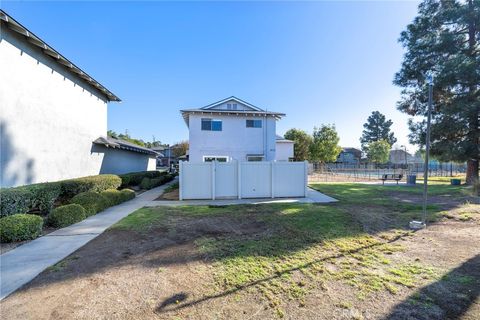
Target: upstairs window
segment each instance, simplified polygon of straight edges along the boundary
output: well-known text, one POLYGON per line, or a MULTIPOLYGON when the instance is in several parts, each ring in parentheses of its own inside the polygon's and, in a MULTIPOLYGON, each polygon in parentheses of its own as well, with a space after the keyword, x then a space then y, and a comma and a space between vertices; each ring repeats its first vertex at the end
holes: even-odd
POLYGON ((227 104, 227 110, 232 110, 232 104, 227 104))
POLYGON ((205 118, 202 118, 201 121, 201 130, 206 131, 222 131, 222 120, 205 118))
POLYGON ((246 127, 249 128, 262 128, 262 120, 251 120, 247 119, 246 122, 246 127))
POLYGON ((235 103, 233 104, 232 105, 233 110, 237 110, 237 104, 235 103))

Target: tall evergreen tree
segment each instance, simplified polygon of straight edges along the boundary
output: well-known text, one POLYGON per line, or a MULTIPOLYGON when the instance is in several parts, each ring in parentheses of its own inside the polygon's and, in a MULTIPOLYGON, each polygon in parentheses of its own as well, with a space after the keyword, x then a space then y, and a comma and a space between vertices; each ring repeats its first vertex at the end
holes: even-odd
MULTIPOLYGON (((399 40, 407 50, 400 71, 395 75, 394 84, 403 87, 402 98, 397 105, 399 110, 412 116, 427 116, 428 88, 425 78, 429 71, 434 77, 431 137, 431 152, 438 160, 467 162, 467 183, 471 184, 478 183, 480 150, 480 4, 479 0, 467 0, 463 1, 451 0, 438 1, 426 0, 419 5, 418 15, 401 35, 399 40)), ((411 142, 423 146, 425 145, 426 120, 416 122, 410 118, 409 123, 411 132, 410 137, 411 142)))
POLYGON ((374 111, 368 118, 366 123, 363 125, 364 129, 361 136, 360 140, 362 148, 365 152, 368 147, 369 143, 378 141, 383 140, 387 141, 392 146, 397 140, 394 135, 390 128, 393 123, 391 120, 386 120, 386 116, 378 111, 374 111))

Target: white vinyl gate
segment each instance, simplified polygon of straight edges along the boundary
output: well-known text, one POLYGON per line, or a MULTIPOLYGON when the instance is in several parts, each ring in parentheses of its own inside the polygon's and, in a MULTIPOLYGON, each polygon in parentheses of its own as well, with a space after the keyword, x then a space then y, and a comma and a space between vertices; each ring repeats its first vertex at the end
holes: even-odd
POLYGON ((180 200, 193 199, 271 198, 284 197, 305 197, 307 192, 308 162, 240 162, 236 161, 228 162, 214 162, 198 163, 180 162, 179 169, 180 173, 179 178, 180 189, 179 194, 180 200))

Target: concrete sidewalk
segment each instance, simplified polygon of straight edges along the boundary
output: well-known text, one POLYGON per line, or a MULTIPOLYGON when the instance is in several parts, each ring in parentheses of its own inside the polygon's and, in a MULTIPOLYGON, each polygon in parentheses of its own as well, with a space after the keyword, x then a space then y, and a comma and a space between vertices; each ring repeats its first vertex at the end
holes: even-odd
POLYGON ((145 205, 149 207, 162 206, 173 206, 196 205, 225 205, 248 204, 260 204, 283 203, 327 203, 339 201, 324 194, 317 191, 311 188, 308 188, 307 193, 307 197, 301 198, 279 198, 247 199, 229 199, 207 200, 194 200, 172 201, 167 200, 155 201, 151 201, 145 205))
POLYGON ((0 300, 1 300, 31 280, 48 267, 60 261, 99 235, 109 227, 134 211, 147 205, 161 195, 166 187, 178 179, 171 182, 143 193, 136 198, 105 210, 78 223, 58 230, 27 243, 5 253, 0 256, 0 300))

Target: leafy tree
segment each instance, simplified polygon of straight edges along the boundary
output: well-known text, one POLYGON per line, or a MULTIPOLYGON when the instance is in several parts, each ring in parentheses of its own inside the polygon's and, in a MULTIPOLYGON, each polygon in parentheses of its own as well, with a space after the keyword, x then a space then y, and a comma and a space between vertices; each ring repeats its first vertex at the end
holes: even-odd
POLYGON ((294 161, 304 161, 309 159, 309 150, 311 145, 313 141, 312 137, 304 131, 299 129, 292 128, 285 133, 284 137, 286 139, 294 141, 294 161))
POLYGON ((186 140, 182 141, 181 141, 172 146, 172 152, 173 156, 178 158, 179 157, 186 154, 189 147, 189 142, 186 140))
POLYGON ((369 143, 382 140, 386 140, 391 146, 398 140, 394 137, 394 133, 390 131, 391 125, 394 123, 390 120, 386 120, 386 116, 378 111, 374 111, 368 118, 366 123, 363 125, 364 129, 362 133, 362 137, 360 139, 362 150, 366 151, 366 148, 369 143))
POLYGON ((124 134, 119 134, 112 130, 108 130, 107 133, 108 136, 116 139, 120 139, 143 147, 150 148, 157 146, 161 146, 161 142, 159 141, 155 141, 155 138, 153 142, 146 142, 141 139, 132 138, 129 134, 127 129, 124 134))
POLYGON ((388 162, 391 146, 388 141, 384 140, 380 140, 378 141, 374 141, 368 144, 367 148, 366 149, 367 157, 370 161, 378 164, 382 164, 388 162))
POLYGON ((310 157, 312 161, 324 163, 337 161, 336 160, 342 149, 338 144, 339 142, 339 137, 336 130, 334 125, 323 125, 319 128, 315 127, 313 134, 313 142, 310 147, 310 157))
MULTIPOLYGON (((399 41, 407 50, 400 71, 395 75, 394 84, 403 88, 402 97, 398 104, 399 110, 412 116, 427 116, 428 86, 425 80, 427 72, 431 72, 434 76, 431 139, 431 154, 443 161, 467 162, 467 183, 471 184, 478 183, 480 148, 480 2, 475 0, 458 1, 454 0, 444 1, 425 0, 419 5, 418 15, 401 35, 399 41)), ((409 136, 411 142, 423 146, 425 145, 426 120, 417 122, 410 118, 409 125, 411 132, 409 136)))

